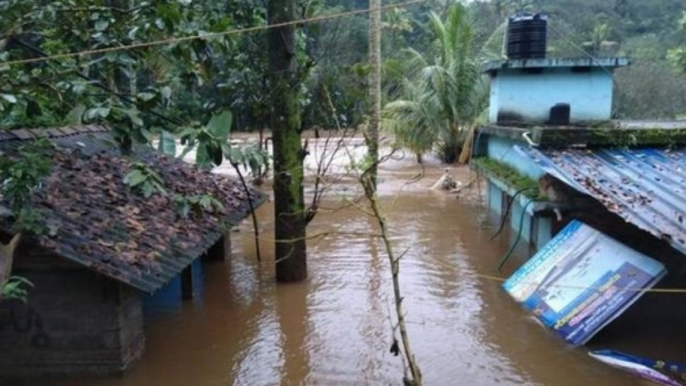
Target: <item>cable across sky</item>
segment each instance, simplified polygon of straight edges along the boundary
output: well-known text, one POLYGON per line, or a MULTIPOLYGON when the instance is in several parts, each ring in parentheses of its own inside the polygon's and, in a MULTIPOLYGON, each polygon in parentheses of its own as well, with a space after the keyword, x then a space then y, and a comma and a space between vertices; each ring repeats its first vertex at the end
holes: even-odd
POLYGON ((387 5, 375 8, 366 8, 332 14, 313 17, 285 22, 219 32, 193 36, 176 37, 152 41, 119 46, 65 53, 27 59, 16 60, 4 62, 0 62, 0 65, 7 66, 12 66, 63 59, 74 57, 107 53, 112 52, 132 50, 149 47, 158 46, 216 37, 236 35, 268 30, 278 28, 316 23, 379 11, 401 8, 430 2, 434 0, 411 0, 405 2, 387 5))

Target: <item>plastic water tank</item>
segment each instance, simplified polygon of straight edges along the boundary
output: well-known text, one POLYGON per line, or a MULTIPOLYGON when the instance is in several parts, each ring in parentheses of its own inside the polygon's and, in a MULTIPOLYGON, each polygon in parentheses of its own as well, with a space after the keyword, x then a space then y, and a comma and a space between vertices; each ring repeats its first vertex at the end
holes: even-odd
POLYGON ((534 14, 528 13, 521 13, 509 18, 507 33, 507 54, 509 59, 522 59, 545 58, 547 46, 547 25, 548 19, 547 15, 538 13, 534 14))

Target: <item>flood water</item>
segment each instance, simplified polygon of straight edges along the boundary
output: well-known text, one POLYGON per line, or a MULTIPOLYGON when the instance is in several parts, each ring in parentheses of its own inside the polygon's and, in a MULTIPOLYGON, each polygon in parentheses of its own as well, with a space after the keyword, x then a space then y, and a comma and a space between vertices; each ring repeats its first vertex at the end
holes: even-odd
MULTIPOLYGON (((301 284, 277 285, 274 280, 272 247, 273 212, 269 202, 259 209, 264 263, 257 264, 250 222, 245 222, 233 236, 233 258, 226 262, 208 262, 204 269, 205 289, 201 300, 185 303, 179 311, 146 319, 147 346, 143 359, 121 379, 49 382, 44 385, 97 386, 136 386, 401 385, 402 361, 389 352, 392 336, 392 294, 389 265, 380 241, 366 235, 377 230, 375 221, 355 208, 322 212, 308 229, 310 236, 328 231, 329 236, 308 243, 309 280, 301 284)), ((513 235, 506 234, 492 242, 487 241, 499 224, 483 208, 475 194, 461 199, 428 189, 442 172, 437 166, 430 166, 424 179, 407 186, 404 182, 421 170, 410 160, 392 162, 382 168, 380 193, 397 254, 407 250, 400 267, 410 338, 427 386, 466 385, 627 386, 646 384, 591 359, 585 347, 572 349, 540 327, 504 293, 498 282, 479 279, 475 274, 507 275, 494 270, 513 235)), ((600 348, 612 345, 627 349, 641 349, 636 354, 651 354, 663 348, 684 360, 684 335, 660 336, 659 332, 641 340, 646 330, 645 323, 628 321, 611 327, 593 343, 600 348)), ((342 201, 333 192, 326 207, 339 207, 342 201)), ((522 247, 517 253, 520 263, 530 250, 522 247)), ((469 178, 469 172, 457 172, 463 178, 469 178)), ((662 324, 671 316, 659 315, 662 324)), ((346 194, 353 194, 354 186, 349 186, 346 194)), ((686 324, 683 315, 675 323, 686 324)))

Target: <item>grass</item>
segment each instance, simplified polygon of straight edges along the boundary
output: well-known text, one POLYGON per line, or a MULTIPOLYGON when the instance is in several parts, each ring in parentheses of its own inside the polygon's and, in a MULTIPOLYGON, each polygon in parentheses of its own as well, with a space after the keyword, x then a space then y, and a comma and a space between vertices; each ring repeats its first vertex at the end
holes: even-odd
POLYGON ((512 167, 496 160, 485 157, 479 157, 472 161, 475 167, 487 174, 500 180, 518 192, 523 189, 530 189, 530 190, 522 194, 536 201, 544 201, 548 199, 540 193, 538 186, 538 182, 532 178, 524 175, 512 167))

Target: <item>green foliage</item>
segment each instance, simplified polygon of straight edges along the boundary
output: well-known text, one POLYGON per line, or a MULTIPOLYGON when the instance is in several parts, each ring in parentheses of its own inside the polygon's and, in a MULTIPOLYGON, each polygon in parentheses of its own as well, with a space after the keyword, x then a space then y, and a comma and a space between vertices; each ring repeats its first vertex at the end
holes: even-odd
POLYGON ((224 157, 230 150, 228 143, 228 138, 232 121, 232 115, 228 110, 212 117, 206 126, 197 128, 190 128, 183 131, 180 135, 182 145, 186 146, 180 157, 183 157, 194 149, 196 149, 196 162, 199 166, 208 168, 213 165, 217 166, 222 164, 224 157))
POLYGON ((178 194, 173 196, 173 201, 180 217, 185 218, 189 218, 190 214, 192 214, 198 217, 202 216, 206 212, 213 213, 217 211, 222 211, 224 208, 222 203, 210 194, 187 196, 178 194))
POLYGON ((250 174, 257 177, 262 167, 269 165, 270 160, 270 156, 268 152, 257 145, 246 145, 244 146, 232 146, 228 149, 227 158, 235 165, 243 166, 244 170, 250 170, 250 174))
POLYGON ((170 133, 166 131, 162 131, 160 135, 158 146, 158 151, 163 154, 174 157, 176 156, 176 140, 174 136, 170 133))
MULTIPOLYGON (((106 122, 113 128, 120 144, 126 151, 135 143, 149 143, 153 134, 165 129, 174 133, 179 126, 188 126, 191 121, 201 120, 230 100, 231 89, 217 93, 216 79, 226 78, 233 68, 250 67, 243 61, 234 59, 240 51, 240 40, 222 36, 214 36, 185 42, 67 58, 31 64, 0 67, 0 81, 3 85, 0 100, 0 123, 6 127, 59 125, 63 123, 106 122)), ((33 0, 10 0, 0 3, 3 17, 0 21, 0 61, 19 60, 38 56, 121 46, 177 37, 201 36, 236 28, 253 26, 264 21, 259 16, 263 11, 251 2, 214 1, 204 0, 188 2, 164 0, 154 2, 95 0, 64 0, 45 3, 33 0)))
POLYGON ((0 180, 3 181, 3 196, 12 203, 14 209, 18 209, 25 206, 29 202, 30 196, 39 186, 41 178, 49 172, 52 166, 50 158, 51 143, 46 139, 42 138, 23 145, 18 148, 19 157, 16 159, 11 159, 5 155, 0 156, 0 180))
MULTIPOLYGON (((669 50, 668 54, 668 58, 672 64, 682 72, 686 73, 686 44, 669 50)), ((686 39, 686 10, 679 21, 678 26, 678 30, 686 39)))
POLYGON ((614 101, 615 118, 624 119, 674 119, 686 111, 686 77, 681 74, 668 64, 651 61, 636 61, 631 66, 615 71, 615 78, 619 91, 615 94, 614 101))
POLYGON ((137 162, 132 165, 130 172, 124 177, 124 183, 129 186, 129 187, 142 193, 145 198, 150 198, 153 194, 158 193, 165 195, 166 191, 164 187, 164 181, 162 177, 148 165, 140 162, 137 162))
MULTIPOLYGON (((134 143, 149 143, 152 137, 166 131, 176 135, 182 128, 197 127, 211 115, 229 107, 235 114, 234 127, 241 129, 265 128, 273 104, 270 95, 273 88, 268 77, 266 33, 256 32, 241 35, 208 37, 190 41, 9 67, 0 65, 0 126, 7 128, 100 122, 111 124, 121 146, 127 151, 134 143)), ((106 48, 170 38, 196 36, 266 24, 266 11, 263 3, 253 1, 161 0, 157 2, 96 0, 62 0, 47 2, 32 0, 8 0, 0 3, 0 62, 32 58, 37 56, 106 48)), ((520 10, 544 11, 551 14, 550 51, 551 56, 585 56, 584 52, 603 55, 614 53, 665 62, 668 50, 673 63, 684 68, 686 35, 677 28, 686 4, 681 0, 477 0, 465 4, 469 12, 477 16, 473 28, 473 39, 478 46, 488 41, 493 53, 502 49, 503 23, 506 17, 520 10)), ((304 110, 303 127, 334 127, 328 103, 322 96, 322 86, 328 87, 340 124, 353 127, 364 121, 366 110, 366 78, 358 71, 367 60, 367 15, 298 27, 296 48, 300 64, 317 63, 314 67, 304 65, 301 103, 304 110)), ((432 55, 433 28, 429 10, 445 19, 450 11, 449 1, 385 11, 383 23, 383 58, 390 61, 403 59, 403 48, 412 48, 424 55, 432 55)), ((367 1, 320 0, 301 3, 301 14, 307 17, 367 7, 367 1)), ((403 84, 385 74, 383 82, 388 96, 393 96, 403 84)))
POLYGON ((475 167, 484 172, 502 181, 512 188, 519 191, 527 188, 526 195, 527 196, 534 200, 540 201, 548 199, 544 196, 542 196, 538 188, 538 182, 531 178, 524 175, 510 166, 506 164, 490 158, 480 157, 481 158, 476 158, 472 161, 475 167))
POLYGON ((22 277, 15 276, 11 276, 2 288, 0 288, 0 299, 16 299, 26 303, 28 299, 28 292, 27 287, 33 287, 34 285, 28 280, 22 277))
POLYGON ((479 0, 471 3, 469 7, 478 17, 476 21, 477 41, 484 41, 510 16, 521 10, 547 12, 550 16, 548 39, 548 55, 556 57, 581 57, 591 53, 602 56, 615 55, 625 55, 640 59, 648 59, 664 62, 668 50, 685 42, 675 29, 683 11, 686 10, 686 3, 680 0, 525 0, 479 0))
MULTIPOLYGON (((686 71, 686 15, 686 2, 677 0, 532 0, 526 3, 507 0, 472 1, 467 7, 479 18, 475 18, 475 33, 477 42, 490 41, 486 43, 493 51, 502 50, 504 33, 503 22, 519 10, 547 12, 550 16, 548 35, 548 57, 629 56, 634 63, 629 68, 617 70, 615 80, 615 117, 625 119, 674 119, 684 114, 683 103, 685 77, 668 69, 669 64, 686 71), (501 30, 497 33, 492 33, 500 26, 501 30)), ((496 55, 491 55, 491 59, 498 59, 496 55)))
POLYGON ((269 164, 269 154, 258 145, 234 146, 229 145, 230 131, 232 123, 232 116, 231 112, 226 111, 212 117, 205 127, 186 129, 180 135, 182 144, 186 146, 181 155, 183 157, 196 148, 196 163, 202 167, 220 166, 224 159, 229 159, 233 165, 243 166, 246 170, 250 170, 253 175, 257 175, 261 167, 269 164))
POLYGON ((487 106, 487 88, 479 70, 478 53, 475 47, 473 23, 465 7, 459 4, 454 4, 450 8, 444 21, 435 13, 430 14, 430 23, 435 40, 428 52, 421 52, 414 49, 407 50, 409 56, 406 77, 403 81, 400 98, 386 105, 383 114, 385 128, 394 132, 400 145, 406 147, 419 154, 432 150, 436 145, 444 162, 451 163, 457 159, 467 132, 471 128, 487 106))
POLYGON ((18 157, 12 158, 0 154, 0 171, 1 193, 0 197, 9 204, 15 218, 14 231, 19 232, 23 231, 35 234, 43 234, 48 230, 42 220, 43 216, 41 211, 32 207, 31 200, 32 194, 41 187, 41 179, 49 173, 52 167, 51 155, 52 145, 47 139, 42 138, 19 146, 18 157))

